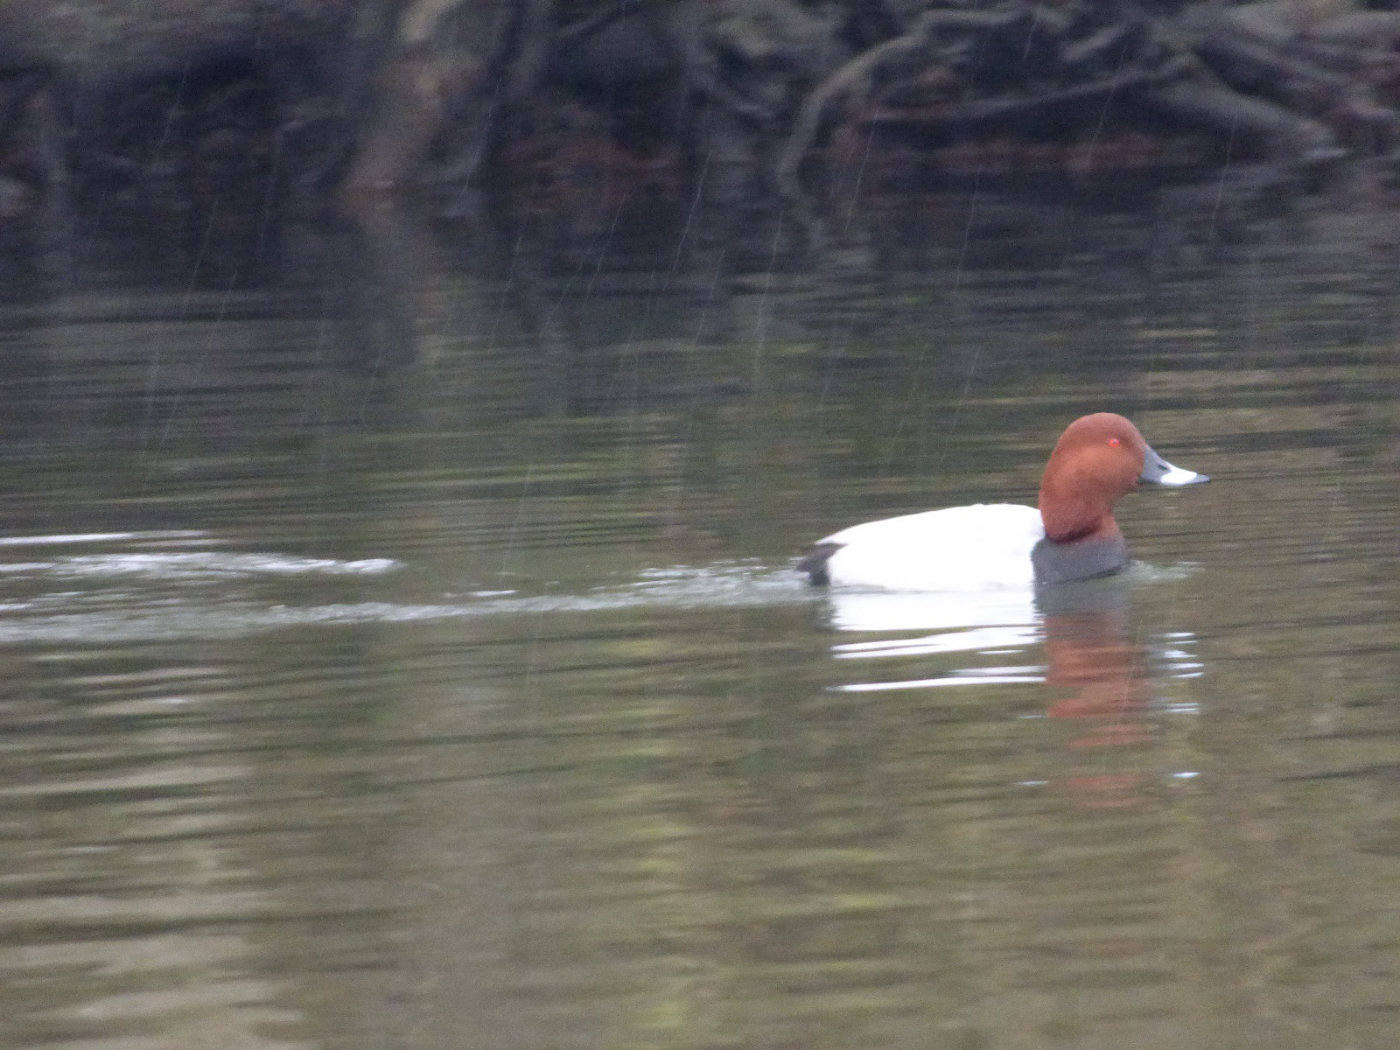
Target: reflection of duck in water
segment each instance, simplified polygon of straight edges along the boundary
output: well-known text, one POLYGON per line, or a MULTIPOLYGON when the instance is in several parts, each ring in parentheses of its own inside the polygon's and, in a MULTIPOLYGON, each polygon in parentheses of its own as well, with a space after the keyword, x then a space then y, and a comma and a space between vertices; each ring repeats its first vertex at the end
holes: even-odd
POLYGON ((1039 709, 1048 720, 1046 734, 1067 751, 1033 781, 1061 788, 1080 805, 1096 808, 1132 805, 1144 800, 1158 758, 1145 758, 1143 748, 1158 742, 1166 712, 1187 709, 1158 696, 1164 679, 1190 677, 1198 668, 1189 653, 1192 635, 1179 631, 1147 645, 1130 626, 1131 578, 1120 575, 1038 589, 1000 590, 965 595, 838 589, 830 594, 831 626, 841 631, 871 633, 875 636, 833 645, 833 656, 842 661, 882 661, 885 667, 850 663, 873 673, 835 687, 840 691, 866 693, 947 688, 1038 690, 1039 699, 1020 707, 1025 716, 1039 709))
POLYGON ((1043 623, 1046 657, 1045 684, 1070 690, 1070 694, 1050 705, 1045 712, 1051 719, 1087 719, 1086 735, 1070 742, 1073 747, 1102 747, 1144 742, 1150 737, 1144 719, 1151 696, 1151 684, 1147 674, 1147 655, 1142 645, 1128 634, 1122 594, 1101 602, 1076 602, 1046 610, 1043 623))
POLYGON ((1141 747, 1155 743, 1161 724, 1153 715, 1154 680, 1149 674, 1149 650, 1128 631, 1127 592, 1108 581, 1070 586, 1042 593, 1044 642, 1047 659, 1044 684, 1064 693, 1046 708, 1046 716, 1075 727, 1063 742, 1070 751, 1083 754, 1078 771, 1062 770, 1055 780, 1079 805, 1091 808, 1117 808, 1145 802, 1158 759, 1144 759, 1141 747))
POLYGON ((1064 431, 1052 452, 1041 481, 1038 508, 1009 504, 964 506, 888 518, 850 527, 820 540, 797 564, 815 583, 858 588, 941 591, 1054 584, 1100 576, 1121 570, 1128 562, 1127 546, 1112 513, 1117 500, 1141 483, 1178 486, 1208 481, 1207 476, 1173 466, 1156 453, 1128 419, 1111 413, 1098 413, 1078 418, 1064 431))

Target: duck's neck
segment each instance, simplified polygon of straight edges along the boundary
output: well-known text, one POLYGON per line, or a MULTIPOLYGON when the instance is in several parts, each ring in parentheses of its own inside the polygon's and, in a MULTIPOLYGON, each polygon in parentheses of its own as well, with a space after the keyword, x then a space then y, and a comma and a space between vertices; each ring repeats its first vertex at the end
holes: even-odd
POLYGON ((1112 506, 1107 501, 1071 491, 1062 491, 1048 480, 1041 488, 1038 504, 1047 538, 1057 544, 1079 543, 1085 541, 1122 540, 1122 535, 1112 513, 1112 506))

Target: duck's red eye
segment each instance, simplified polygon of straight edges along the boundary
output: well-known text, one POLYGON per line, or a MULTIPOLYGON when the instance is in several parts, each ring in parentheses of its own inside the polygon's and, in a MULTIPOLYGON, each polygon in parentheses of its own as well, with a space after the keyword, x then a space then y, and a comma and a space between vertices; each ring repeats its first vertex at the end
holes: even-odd
POLYGON ((1108 445, 1115 448, 1119 447, 1121 443, 1119 437, 1110 437, 1108 440, 1108 445))

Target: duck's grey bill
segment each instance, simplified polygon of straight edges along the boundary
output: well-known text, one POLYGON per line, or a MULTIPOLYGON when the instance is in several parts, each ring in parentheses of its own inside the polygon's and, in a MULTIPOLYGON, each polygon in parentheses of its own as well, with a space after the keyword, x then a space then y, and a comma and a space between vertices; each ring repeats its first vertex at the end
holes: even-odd
POLYGON ((1175 466, 1164 459, 1150 447, 1146 451, 1144 466, 1139 479, 1142 483, 1166 486, 1180 486, 1208 482, 1209 476, 1175 466))

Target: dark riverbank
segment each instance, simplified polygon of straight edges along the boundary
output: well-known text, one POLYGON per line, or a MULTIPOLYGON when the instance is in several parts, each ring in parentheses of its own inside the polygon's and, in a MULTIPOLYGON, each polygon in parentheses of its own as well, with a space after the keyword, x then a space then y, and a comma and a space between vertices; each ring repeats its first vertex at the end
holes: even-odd
POLYGON ((1222 191, 1253 198, 1323 190, 1339 169, 1358 170, 1384 193, 1400 141, 1400 14, 1343 4, 973 4, 852 0, 810 7, 792 0, 682 0, 585 4, 582 0, 225 0, 215 3, 136 1, 57 5, 11 0, 0 7, 0 240, 10 249, 41 247, 75 225, 159 227, 189 246, 216 235, 255 246, 272 237, 284 217, 320 213, 345 193, 409 192, 428 196, 444 217, 481 213, 561 246, 619 222, 664 230, 703 207, 706 234, 741 257, 828 250, 862 237, 849 221, 856 200, 908 198, 922 211, 932 195, 971 188, 1060 193, 1128 192, 1227 173, 1222 191))

